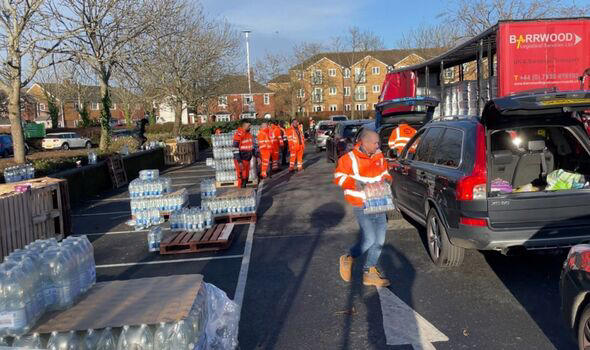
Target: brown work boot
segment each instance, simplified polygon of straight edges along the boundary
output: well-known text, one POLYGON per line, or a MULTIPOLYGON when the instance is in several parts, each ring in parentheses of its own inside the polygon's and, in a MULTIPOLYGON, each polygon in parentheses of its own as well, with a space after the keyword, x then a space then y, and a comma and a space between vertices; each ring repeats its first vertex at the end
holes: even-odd
POLYGON ((377 269, 376 267, 370 267, 368 272, 364 272, 363 277, 363 284, 368 286, 372 285, 378 287, 386 287, 390 285, 390 281, 387 279, 382 277, 380 273, 377 269))
POLYGON ((351 281, 352 271, 352 267, 354 260, 354 258, 349 255, 342 255, 340 258, 340 269, 339 267, 341 277, 344 281, 349 282, 351 281))

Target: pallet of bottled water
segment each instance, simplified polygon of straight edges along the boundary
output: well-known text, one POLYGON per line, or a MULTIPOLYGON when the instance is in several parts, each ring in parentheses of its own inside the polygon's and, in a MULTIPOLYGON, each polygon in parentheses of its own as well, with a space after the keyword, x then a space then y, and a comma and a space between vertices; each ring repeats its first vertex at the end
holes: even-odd
POLYGON ((69 237, 58 243, 55 239, 39 240, 32 242, 23 249, 17 249, 10 254, 0 266, 0 336, 20 336, 29 332, 45 312, 66 309, 70 307, 85 293, 92 287, 96 280, 95 264, 92 245, 84 235, 80 237, 69 237))
POLYGON ((209 178, 201 180, 200 185, 200 189, 201 199, 214 197, 217 195, 217 191, 215 178, 209 178))
POLYGON ((217 182, 233 182, 237 180, 237 176, 235 170, 231 171, 217 171, 215 174, 215 178, 217 182))
POLYGON ((216 159, 233 159, 234 155, 234 151, 236 149, 233 147, 225 147, 223 148, 213 148, 213 158, 216 159))
POLYGON ((186 208, 173 212, 170 216, 169 223, 172 231, 200 232, 213 227, 213 215, 210 209, 194 208, 186 208))
POLYGON ((365 197, 364 202, 364 214, 374 214, 387 212, 395 209, 390 185, 385 182, 379 182, 377 183, 371 183, 365 184, 364 189, 364 193, 365 197))
POLYGON ((211 135, 212 145, 213 149, 214 148, 233 147, 233 137, 235 133, 235 131, 233 132, 228 133, 224 133, 217 135, 211 135))
POLYGON ((202 200, 202 207, 211 211, 214 216, 241 215, 256 213, 256 196, 253 194, 249 196, 223 197, 209 198, 202 200))
POLYGON ((158 210, 162 212, 170 212, 181 209, 188 201, 188 191, 183 187, 182 189, 159 197, 144 197, 131 199, 130 203, 132 216, 134 216, 143 211, 158 210))
POLYGON ((170 177, 161 177, 151 180, 143 180, 139 178, 132 180, 129 185, 129 193, 131 199, 140 198, 152 198, 161 196, 171 192, 172 185, 170 177))
POLYGON ((4 169, 4 178, 6 183, 11 183, 33 179, 35 176, 35 170, 32 164, 23 164, 9 167, 4 169))

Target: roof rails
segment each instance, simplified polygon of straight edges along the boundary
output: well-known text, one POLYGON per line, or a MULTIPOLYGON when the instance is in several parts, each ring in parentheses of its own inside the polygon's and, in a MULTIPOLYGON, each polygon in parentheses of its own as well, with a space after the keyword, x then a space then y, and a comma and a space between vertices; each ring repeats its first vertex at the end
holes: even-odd
POLYGON ((455 116, 446 116, 432 119, 431 122, 438 122, 453 121, 466 120, 470 120, 479 121, 480 116, 466 115, 457 115, 455 116))

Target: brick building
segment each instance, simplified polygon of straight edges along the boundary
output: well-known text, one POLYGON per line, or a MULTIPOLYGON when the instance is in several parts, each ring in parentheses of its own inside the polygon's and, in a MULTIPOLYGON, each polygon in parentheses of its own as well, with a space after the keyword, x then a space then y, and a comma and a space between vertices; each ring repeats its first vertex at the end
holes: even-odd
MULTIPOLYGON (((36 122, 48 123, 49 119, 48 96, 52 96, 55 100, 59 108, 60 112, 58 123, 60 127, 77 127, 80 122, 80 116, 77 109, 78 104, 86 103, 88 108, 90 119, 98 120, 100 116, 101 104, 100 86, 84 85, 76 85, 76 91, 71 87, 75 84, 35 83, 27 90, 27 94, 32 95, 37 101, 36 122)), ((130 92, 117 88, 111 88, 111 114, 113 124, 123 125, 125 121, 125 111, 129 112, 132 120, 136 120, 142 117, 145 113, 143 107, 132 98, 127 99, 123 96, 131 96, 130 92)))

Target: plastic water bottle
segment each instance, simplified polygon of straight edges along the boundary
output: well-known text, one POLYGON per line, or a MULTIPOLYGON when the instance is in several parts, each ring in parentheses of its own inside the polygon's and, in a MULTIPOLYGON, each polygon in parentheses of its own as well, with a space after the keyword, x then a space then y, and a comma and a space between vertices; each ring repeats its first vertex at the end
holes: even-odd
POLYGON ((46 262, 46 268, 43 272, 50 278, 50 285, 45 294, 51 298, 51 294, 55 294, 55 303, 48 308, 51 310, 61 310, 69 308, 73 305, 75 297, 75 287, 72 281, 72 276, 74 275, 73 266, 71 262, 70 257, 65 254, 63 250, 58 247, 48 250, 43 254, 43 258, 46 262))
POLYGON ((0 271, 0 278, 2 298, 1 315, 0 331, 2 336, 8 335, 13 336, 21 335, 27 333, 30 329, 31 320, 29 319, 30 309, 27 308, 27 304, 30 300, 28 292, 23 282, 24 276, 20 270, 15 266, 8 266, 9 263, 4 263, 3 267, 0 271))
POLYGON ((81 348, 81 344, 75 332, 71 331, 66 333, 59 333, 54 331, 52 332, 47 344, 47 350, 77 350, 81 348))
POLYGON ((93 350, 97 348, 98 343, 100 336, 100 334, 92 329, 88 329, 85 334, 83 338, 83 342, 86 349, 91 350, 93 350))
POLYGON ((118 341, 117 350, 134 350, 138 349, 147 350, 153 350, 153 344, 154 340, 153 335, 147 325, 143 324, 142 325, 130 327, 127 325, 124 326, 118 341))
POLYGON ((0 337, 0 346, 7 346, 8 348, 9 344, 8 341, 7 342, 6 338, 2 337, 0 337))
POLYGON ((13 342, 12 347, 19 347, 27 349, 41 349, 43 348, 41 338, 39 334, 38 333, 34 333, 31 335, 24 336, 20 337, 20 336, 15 337, 15 338, 13 342))
POLYGON ((161 322, 157 328, 154 334, 154 350, 172 350, 170 347, 172 330, 173 326, 165 322, 161 322))
POLYGON ((96 350, 116 350, 117 348, 117 340, 113 334, 111 329, 112 328, 108 327, 101 332, 97 345, 96 350))
POLYGON ((192 350, 194 347, 194 340, 193 325, 188 323, 183 320, 179 320, 181 321, 176 322, 172 330, 170 346, 171 349, 180 350, 192 350))
POLYGON ((162 237, 162 231, 161 227, 156 226, 156 227, 151 228, 147 235, 148 247, 148 251, 151 252, 159 252, 160 250, 160 244, 162 237))

